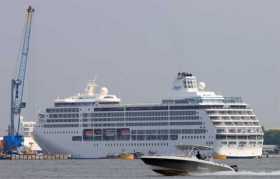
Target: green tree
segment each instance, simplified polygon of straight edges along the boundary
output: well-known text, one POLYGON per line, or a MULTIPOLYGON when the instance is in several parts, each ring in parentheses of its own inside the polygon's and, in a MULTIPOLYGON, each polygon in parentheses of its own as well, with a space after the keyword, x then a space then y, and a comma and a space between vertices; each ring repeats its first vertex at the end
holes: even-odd
POLYGON ((272 129, 264 131, 264 144, 267 145, 279 145, 280 147, 280 130, 278 129, 272 129))

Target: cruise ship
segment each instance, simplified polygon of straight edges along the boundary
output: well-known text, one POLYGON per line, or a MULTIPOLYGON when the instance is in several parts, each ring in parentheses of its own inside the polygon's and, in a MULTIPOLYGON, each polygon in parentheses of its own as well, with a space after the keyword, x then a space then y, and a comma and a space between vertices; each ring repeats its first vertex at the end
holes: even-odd
POLYGON ((109 94, 107 87, 101 87, 96 94, 97 84, 93 81, 89 82, 84 93, 62 99, 56 99, 53 106, 47 108, 38 114, 38 120, 34 129, 34 137, 45 153, 62 153, 70 154, 75 158, 102 158, 126 152, 133 153, 173 155, 178 152, 177 146, 184 145, 201 145, 211 147, 215 154, 226 156, 229 158, 250 158, 257 157, 262 155, 263 140, 263 133, 262 128, 252 108, 239 97, 225 97, 214 92, 208 91, 204 82, 198 82, 196 77, 190 73, 183 72, 179 72, 176 76, 171 89, 170 94, 159 103, 155 104, 123 104, 120 98, 115 95, 109 94))

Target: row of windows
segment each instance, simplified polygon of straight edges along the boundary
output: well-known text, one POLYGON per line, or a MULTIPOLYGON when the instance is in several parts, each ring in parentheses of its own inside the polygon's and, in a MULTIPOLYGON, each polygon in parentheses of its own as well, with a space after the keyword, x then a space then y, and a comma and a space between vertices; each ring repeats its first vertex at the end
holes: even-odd
POLYGON ((226 145, 235 145, 239 144, 239 146, 243 146, 247 144, 252 145, 261 144, 264 142, 260 141, 256 142, 257 141, 247 141, 249 142, 245 141, 240 141, 239 143, 235 141, 222 141, 221 144, 226 145))
POLYGON ((157 116, 166 116, 168 115, 168 111, 153 111, 149 112, 128 112, 124 113, 127 114, 125 115, 130 117, 138 116, 142 117, 157 116))
MULTIPOLYGON (((202 134, 206 133, 206 130, 204 129, 173 129, 167 130, 169 129, 164 129, 162 130, 132 130, 131 133, 133 135, 147 135, 154 134, 158 135, 167 134, 202 134)), ((94 135, 103 135, 104 131, 102 134, 102 129, 97 129, 93 130, 97 132, 94 133, 94 135)), ((115 135, 116 131, 115 129, 110 129, 115 131, 113 135, 115 135)), ((103 129, 104 130, 109 130, 107 129, 103 129)))
POLYGON ((170 134, 168 133, 173 134, 197 134, 206 133, 206 130, 204 129, 169 129, 171 130, 165 129, 161 129, 163 130, 133 130, 130 132, 134 135, 139 134, 170 134))
MULTIPOLYGON (((130 140, 130 135, 118 135, 115 133, 113 133, 109 136, 104 135, 102 136, 83 136, 83 140, 88 141, 94 140, 98 141, 103 140, 130 140)), ((178 136, 176 135, 131 135, 131 139, 134 140, 168 140, 168 136, 169 136, 171 140, 177 140, 178 138, 178 136)), ((182 139, 205 139, 205 136, 182 136, 182 139)))
MULTIPOLYGON (((223 105, 189 105, 191 106, 185 105, 187 106, 170 106, 170 110, 175 110, 190 109, 219 109, 223 108, 223 105)), ((190 100, 189 98, 188 100, 190 100)))
POLYGON ((210 115, 254 115, 254 114, 253 112, 249 110, 250 111, 245 111, 241 110, 243 111, 239 111, 231 110, 233 111, 229 110, 224 110, 226 111, 208 111, 206 112, 210 115))
POLYGON ((46 130, 42 132, 45 134, 78 134, 79 132, 75 130, 62 130, 64 131, 60 130, 55 131, 51 130, 51 131, 46 130))
POLYGON ((132 146, 168 146, 168 143, 128 143, 114 144, 110 143, 112 144, 105 144, 105 146, 116 147, 132 146))
POLYGON ((89 121, 94 122, 98 122, 113 121, 124 121, 124 117, 116 117, 112 118, 103 118, 89 119, 83 118, 83 122, 91 122, 89 121))
MULTIPOLYGON (((123 121, 126 119, 122 118, 101 118, 97 119, 83 119, 83 122, 98 122, 115 121, 123 121)), ((156 120, 154 121, 163 120, 168 120, 168 117, 149 117, 147 118, 126 118, 127 121, 145 121, 143 120, 151 121, 156 120)), ((173 117, 169 119, 171 120, 199 120, 199 116, 185 116, 181 117, 173 117)), ((48 124, 49 123, 54 122, 79 122, 79 119, 55 119, 51 118, 53 119, 47 119, 48 124)))
MULTIPOLYGON (((230 98, 220 99, 204 99, 200 97, 194 97, 192 98, 181 99, 171 100, 163 100, 162 102, 165 104, 194 104, 209 103, 232 103, 241 102, 242 100, 241 98, 229 97, 230 98)), ((222 108, 225 106, 222 104, 220 105, 201 105, 201 108, 209 108, 207 109, 216 108, 222 108)), ((193 107, 193 105, 192 106, 189 107, 193 107)))
POLYGON ((79 119, 47 119, 47 122, 50 123, 63 122, 79 122, 79 119))
POLYGON ((262 129, 259 127, 254 127, 246 128, 242 127, 244 128, 219 128, 215 131, 218 133, 257 133, 262 132, 262 129))
POLYGON ((49 118, 79 118, 79 113, 67 113, 65 114, 49 114, 49 118))
POLYGON ((83 127, 124 127, 125 125, 125 123, 105 123, 101 124, 83 124, 83 127))
POLYGON ((110 112, 104 113, 96 112, 94 113, 83 113, 83 116, 84 118, 89 117, 93 117, 91 118, 98 117, 120 117, 118 116, 122 117, 124 116, 124 112, 118 112, 108 113, 110 112))
POLYGON ((151 117, 125 117, 127 118, 122 117, 106 118, 98 118, 90 119, 84 118, 83 121, 85 122, 92 121, 96 122, 113 121, 125 121, 123 120, 130 121, 142 121, 146 120, 150 121, 155 120, 198 120, 199 118, 199 116, 174 116, 169 118, 168 116, 155 116, 151 117))
POLYGON ((197 84, 195 80, 186 81, 186 79, 183 80, 184 86, 186 88, 197 88, 197 84))
MULTIPOLYGON (((89 117, 93 118, 98 117, 122 117, 126 116, 131 117, 141 117, 158 116, 166 116, 168 115, 168 111, 151 111, 149 112, 108 112, 104 113, 100 112, 88 113, 83 113, 83 117, 85 118, 89 117)), ((195 115, 198 113, 195 111, 170 111, 170 115, 173 116, 178 116, 191 115, 195 115)))
POLYGON ((254 116, 210 116, 210 119, 213 120, 256 120, 256 117, 254 116))
POLYGON ((168 122, 148 122, 144 123, 146 122, 143 122, 139 123, 127 123, 124 125, 129 126, 167 126, 168 124, 168 122))
POLYGON ((132 106, 130 107, 116 107, 100 108, 95 108, 94 111, 125 111, 123 110, 130 111, 139 111, 154 110, 167 110, 168 108, 168 106, 132 106))
POLYGON ((72 141, 82 141, 80 140, 89 141, 117 141, 130 140, 142 141, 146 140, 150 141, 155 140, 169 140, 167 139, 173 140, 177 140, 178 138, 178 136, 176 135, 135 135, 129 136, 131 135, 128 135, 124 136, 72 136, 72 141))
POLYGON ((83 136, 83 140, 86 141, 123 141, 130 140, 130 136, 128 135, 126 136, 83 136))
POLYGON ((263 136, 261 135, 247 135, 249 136, 245 135, 236 136, 230 135, 218 135, 220 134, 216 135, 216 139, 221 139, 219 140, 228 139, 237 139, 241 140, 243 139, 247 140, 246 139, 252 140, 259 139, 257 140, 262 140, 263 138, 263 136))
POLYGON ((205 139, 205 136, 182 136, 182 139, 205 139))
POLYGON ((93 102, 57 102, 53 105, 55 105, 55 107, 70 107, 77 106, 75 107, 86 106, 94 106, 95 103, 93 102))
POLYGON ((172 117, 168 118, 171 120, 199 120, 199 116, 174 116, 172 117))
POLYGON ((216 126, 223 126, 225 125, 230 126, 259 126, 259 123, 257 122, 214 122, 212 123, 216 126))
MULTIPOLYGON (((166 116, 168 115, 168 111, 153 111, 149 112, 115 112, 111 113, 107 112, 108 113, 101 113, 97 112, 93 113, 85 113, 84 112, 83 117, 121 117, 125 115, 128 116, 166 116)), ((223 115, 227 114, 232 115, 253 115, 253 111, 208 111, 207 113, 211 115, 223 115)), ((58 113, 67 112, 65 113, 72 112, 79 112, 79 108, 48 108, 46 111, 50 113, 58 113)), ((170 111, 170 115, 173 116, 192 115, 194 115, 198 113, 195 111, 170 111)), ((62 118, 77 117, 80 115, 78 114, 74 114, 76 115, 70 114, 50 114, 49 117, 52 118, 62 118)), ((217 116, 211 116, 212 119, 217 119, 217 116)), ((233 119, 236 116, 232 116, 233 119)), ((235 118, 238 119, 238 118, 239 117, 235 118)), ((242 116, 241 119, 243 119, 242 116)))
MULTIPOLYGON (((103 108, 98 107, 94 108, 94 111, 149 111, 154 110, 152 111, 161 110, 168 110, 168 106, 136 106, 132 107, 133 106, 129 107, 101 107, 103 108)), ((193 106, 185 105, 183 106, 177 105, 173 106, 169 106, 169 109, 172 110, 177 110, 196 109, 219 109, 223 108, 223 105, 195 105, 197 106, 191 105, 193 106)), ((65 107, 70 106, 68 107, 81 106, 93 106, 96 104, 93 102, 57 102, 56 104, 55 102, 55 107, 65 107)), ((79 108, 49 108, 45 111, 49 113, 60 112, 78 112, 79 110, 79 108)), ((192 99, 187 99, 190 100, 192 99)))
MULTIPOLYGON (((120 127, 125 126, 129 127, 134 126, 157 126, 180 125, 202 125, 202 122, 169 122, 171 123, 165 122, 143 122, 139 123, 103 123, 87 124, 83 124, 83 127, 120 127)), ((48 128, 65 127, 77 127, 80 125, 78 124, 45 124, 44 127, 48 128)))
POLYGON ((168 120, 168 116, 161 116, 163 117, 159 116, 155 116, 153 117, 135 117, 131 118, 133 117, 124 118, 128 121, 142 121, 146 120, 150 121, 155 120, 168 120))
POLYGON ((147 123, 126 123, 126 126, 160 126, 175 125, 202 125, 202 122, 169 122, 171 123, 165 122, 151 122, 147 123))
POLYGON ((198 113, 195 111, 170 111, 170 115, 195 115, 198 113))
POLYGON ((170 136, 166 135, 132 135, 132 140, 139 140, 137 141, 141 140, 139 141, 144 140, 168 140, 168 139, 172 140, 176 140, 178 139, 178 135, 168 135, 170 136))
POLYGON ((132 130, 132 134, 136 135, 137 134, 168 134, 169 132, 169 130, 165 129, 161 130, 132 130))
MULTIPOLYGON (((132 140, 141 140, 139 141, 144 140, 168 140, 168 135, 133 135, 132 138, 132 140)), ((170 135, 170 139, 176 140, 178 139, 173 139, 174 137, 172 138, 170 135)))
POLYGON ((119 102, 101 102, 97 103, 93 102, 57 102, 53 105, 56 107, 80 107, 84 106, 82 107, 87 106, 95 106, 99 104, 119 104, 119 102))
MULTIPOLYGON (((105 107, 99 108, 95 108, 94 111, 141 111, 158 110, 168 110, 168 106, 131 106, 129 107, 109 107, 103 108, 105 107)), ((223 105, 173 105, 175 106, 169 106, 169 109, 172 110, 178 110, 195 109, 219 109, 223 108, 223 105)), ((170 103, 170 100, 163 100, 163 103, 170 103)), ((185 99, 188 100, 190 104, 192 103, 191 99, 185 99)), ((175 103, 181 103, 178 99, 175 103)), ((184 101, 183 103, 185 103, 185 100, 184 98, 183 102, 184 101)))
MULTIPOLYGON (((183 99, 188 103, 195 103, 193 104, 200 103, 243 103, 242 98, 240 97, 224 97, 224 99, 207 99, 199 97, 192 97, 194 98, 183 99)), ((223 105, 221 105, 214 105, 218 107, 221 106, 223 105)), ((179 100, 174 101, 177 103, 178 103, 179 100)), ((183 101, 182 99, 180 102, 182 103, 181 101, 183 101)))
POLYGON ((248 107, 245 105, 230 105, 229 108, 232 109, 245 109, 248 107))
MULTIPOLYGON (((162 101, 165 103, 172 104, 193 104, 210 103, 242 103, 242 99, 239 97, 224 97, 224 99, 204 99, 200 97, 196 97, 192 98, 183 99, 173 100, 166 100, 162 101)), ((209 108, 213 107, 220 108, 224 106, 222 105, 212 105, 209 107, 207 106, 209 105, 203 105, 208 108, 209 108)), ((239 106, 245 106, 247 105, 243 105, 237 104, 239 106)), ((235 105, 236 104, 232 105, 235 106, 235 105)))
POLYGON ((146 110, 167 110, 168 108, 168 106, 137 106, 133 107, 126 107, 126 111, 137 111, 141 110, 139 111, 146 110))
POLYGON ((72 136, 72 141, 82 141, 82 136, 72 136))
POLYGON ((170 125, 202 125, 202 122, 170 122, 170 125))
POLYGON ((206 129, 171 129, 170 132, 172 134, 197 134, 206 133, 206 129))
MULTIPOLYGON (((125 114, 128 116, 127 120, 137 120, 137 118, 129 118, 130 116, 133 117, 141 117, 140 119, 144 118, 142 117, 147 117, 148 121, 151 117, 151 119, 160 120, 167 120, 168 112, 130 112, 125 114)), ((171 111, 170 114, 170 118, 176 120, 176 119, 180 120, 187 119, 193 120, 191 119, 198 119, 198 116, 193 116, 198 113, 195 111, 171 111)), ((93 118, 98 117, 121 117, 118 119, 122 119, 124 117, 124 113, 114 112, 116 113, 84 113, 83 116, 85 118, 89 117, 93 118)), ((213 120, 223 119, 224 120, 230 119, 235 120, 254 120, 256 116, 211 116, 209 117, 213 120)), ((68 113, 64 114, 49 114, 49 118, 77 118, 79 117, 79 113, 68 113)), ((66 109, 77 109, 75 108, 63 108, 66 109)), ((208 111, 208 113, 213 112, 215 111, 208 111)), ((250 111, 246 112, 249 113, 253 113, 250 111)), ((235 111, 230 111, 233 112, 235 111)), ((99 120, 101 119, 96 119, 99 120)))
POLYGON ((48 113, 59 113, 68 112, 66 113, 71 112, 79 112, 79 108, 47 108, 46 111, 48 113))
POLYGON ((94 108, 94 111, 98 111, 96 112, 101 111, 124 111, 124 108, 122 107, 107 107, 105 108, 94 108))
POLYGON ((68 128, 75 127, 79 127, 79 124, 46 124, 45 123, 44 128, 67 128, 70 127, 68 128))
MULTIPOLYGON (((242 102, 241 98, 235 98, 229 97, 231 98, 225 98, 224 100, 216 99, 218 100, 212 99, 193 98, 174 100, 163 100, 163 104, 197 104, 205 102, 220 102, 229 103, 242 102)), ((154 105, 152 106, 130 106, 110 107, 95 107, 94 111, 125 111, 123 110, 130 111, 137 111, 158 110, 167 110, 168 106, 166 105, 154 105)), ((175 105, 169 107, 171 110, 190 109, 219 109, 224 107, 224 105, 190 105, 192 106, 186 105, 175 105)), ((78 106, 76 107, 85 106, 96 106, 95 102, 56 102, 54 107, 71 107, 78 106)), ((241 109, 246 108, 246 105, 232 105, 229 107, 234 108, 241 109)), ((48 107, 47 112, 57 112, 52 110, 55 108, 49 108, 48 107)), ((68 108, 61 108, 61 112, 63 112, 63 110, 68 108)), ((119 104, 118 102, 116 103, 115 102, 112 104, 119 104)), ((64 111, 67 112, 72 112, 70 111, 64 111)))

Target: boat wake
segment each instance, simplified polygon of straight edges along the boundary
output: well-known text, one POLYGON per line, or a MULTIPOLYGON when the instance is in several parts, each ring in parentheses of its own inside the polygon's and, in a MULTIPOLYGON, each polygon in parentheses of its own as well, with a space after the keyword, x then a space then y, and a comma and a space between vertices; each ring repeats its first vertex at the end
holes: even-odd
POLYGON ((280 170, 270 171, 258 171, 260 172, 254 171, 244 171, 246 170, 242 171, 243 170, 236 172, 228 171, 218 172, 210 173, 196 174, 193 175, 197 176, 210 176, 208 175, 213 176, 280 176, 280 170))

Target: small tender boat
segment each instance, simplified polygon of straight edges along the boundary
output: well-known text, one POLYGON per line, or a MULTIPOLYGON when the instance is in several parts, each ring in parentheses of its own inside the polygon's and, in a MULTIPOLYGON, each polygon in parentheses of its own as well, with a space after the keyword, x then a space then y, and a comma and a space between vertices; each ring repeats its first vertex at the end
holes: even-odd
MULTIPOLYGON (((226 164, 223 164, 219 163, 209 160, 198 158, 196 156, 192 155, 193 156, 142 156, 141 159, 145 164, 149 165, 152 170, 163 175, 171 176, 178 175, 187 175, 204 173, 208 173, 224 171, 230 171, 234 172, 238 170, 238 167, 235 165, 230 166, 226 164)), ((195 150, 197 150, 198 147, 197 146, 195 150)))
POLYGON ((119 155, 119 159, 126 160, 134 160, 135 159, 134 154, 128 153, 122 153, 119 155))

